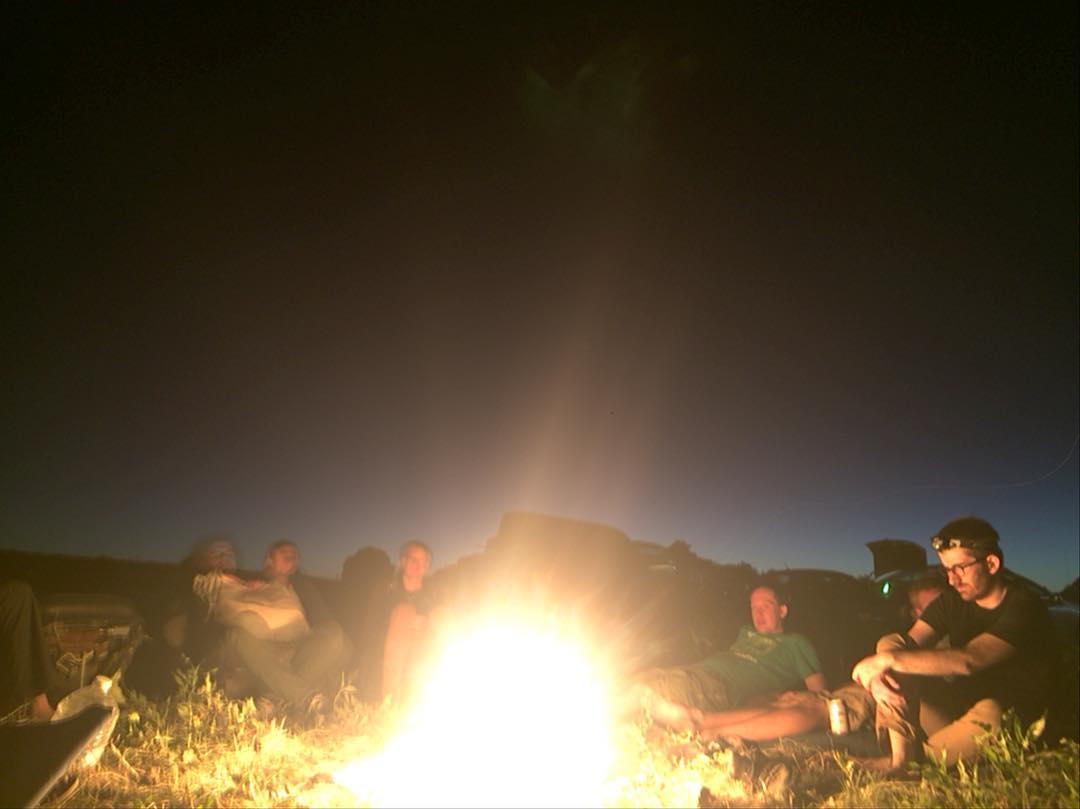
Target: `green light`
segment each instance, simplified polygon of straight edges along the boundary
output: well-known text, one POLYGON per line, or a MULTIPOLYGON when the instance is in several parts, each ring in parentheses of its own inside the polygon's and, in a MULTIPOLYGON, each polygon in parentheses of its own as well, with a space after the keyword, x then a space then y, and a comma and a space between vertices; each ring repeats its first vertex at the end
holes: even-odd
POLYGON ((884 596, 888 596, 891 591, 891 583, 887 581, 881 586, 881 591, 884 596))

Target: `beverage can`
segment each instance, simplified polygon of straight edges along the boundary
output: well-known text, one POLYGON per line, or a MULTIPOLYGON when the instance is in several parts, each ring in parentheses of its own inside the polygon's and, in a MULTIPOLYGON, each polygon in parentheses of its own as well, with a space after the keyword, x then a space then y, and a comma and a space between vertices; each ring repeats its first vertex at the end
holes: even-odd
POLYGON ((845 706, 841 699, 834 698, 828 700, 828 708, 830 727, 830 732, 834 735, 846 735, 849 731, 849 726, 847 714, 845 706))

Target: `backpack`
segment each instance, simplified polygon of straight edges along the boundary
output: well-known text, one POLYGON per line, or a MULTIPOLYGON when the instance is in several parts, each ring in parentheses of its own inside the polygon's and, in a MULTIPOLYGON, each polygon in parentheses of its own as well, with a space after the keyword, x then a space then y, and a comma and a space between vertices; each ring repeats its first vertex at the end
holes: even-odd
POLYGON ((64 693, 86 686, 100 674, 115 680, 127 668, 144 636, 144 622, 129 598, 111 594, 54 594, 40 598, 43 634, 50 657, 55 666, 64 693))

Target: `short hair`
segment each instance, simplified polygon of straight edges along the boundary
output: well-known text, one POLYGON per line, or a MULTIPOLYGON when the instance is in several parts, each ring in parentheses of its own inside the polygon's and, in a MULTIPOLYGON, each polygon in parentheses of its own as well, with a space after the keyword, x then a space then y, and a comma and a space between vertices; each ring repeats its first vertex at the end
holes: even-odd
POLYGON ((197 542, 188 555, 182 562, 185 567, 190 568, 199 573, 205 573, 218 566, 217 563, 223 561, 222 557, 228 556, 231 561, 231 565, 222 569, 233 570, 237 567, 237 555, 232 542, 224 537, 207 537, 197 542))
POLYGON ((411 548, 418 548, 424 551, 427 556, 429 565, 433 562, 433 553, 430 547, 425 543, 419 540, 409 540, 402 545, 399 551, 399 560, 403 559, 411 548))
POLYGON ((998 533, 988 521, 973 515, 955 519, 944 525, 931 540, 932 545, 938 552, 953 547, 963 547, 981 554, 997 556, 1003 565, 1004 555, 1000 547, 1000 538, 998 533))
POLYGON ((270 557, 279 550, 286 547, 291 547, 299 551, 297 543, 293 541, 284 539, 273 542, 266 551, 266 557, 270 557))
POLYGON ((947 582, 943 579, 939 571, 935 571, 921 576, 910 583, 907 589, 908 594, 932 590, 944 591, 948 586, 947 582))
POLYGON ((747 598, 758 589, 768 589, 773 593, 779 606, 786 606, 790 607, 790 598, 786 590, 780 585, 774 581, 766 579, 760 579, 751 584, 747 592, 747 598))

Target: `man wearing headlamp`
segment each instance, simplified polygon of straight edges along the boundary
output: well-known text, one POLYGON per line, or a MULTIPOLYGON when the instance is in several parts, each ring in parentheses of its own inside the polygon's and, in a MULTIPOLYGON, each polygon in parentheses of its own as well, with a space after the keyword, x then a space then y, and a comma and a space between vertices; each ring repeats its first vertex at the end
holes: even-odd
POLYGON ((1004 712, 1012 707, 1026 724, 1045 712, 1056 655, 1048 612, 1037 596, 1017 585, 1009 585, 1003 575, 1003 556, 997 531, 986 521, 974 516, 952 520, 931 541, 950 586, 932 602, 905 634, 886 635, 878 642, 877 653, 858 662, 851 677, 869 690, 878 705, 878 729, 887 730, 891 745, 891 759, 877 762, 884 769, 899 770, 929 754, 951 765, 959 760, 971 761, 978 753, 977 739, 987 728, 998 730, 1004 712), (952 648, 934 649, 936 642, 948 634, 952 648), (932 698, 925 685, 935 679, 932 698))

